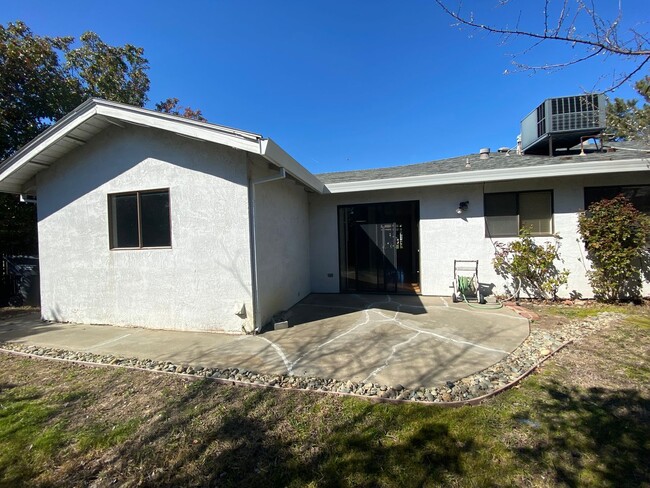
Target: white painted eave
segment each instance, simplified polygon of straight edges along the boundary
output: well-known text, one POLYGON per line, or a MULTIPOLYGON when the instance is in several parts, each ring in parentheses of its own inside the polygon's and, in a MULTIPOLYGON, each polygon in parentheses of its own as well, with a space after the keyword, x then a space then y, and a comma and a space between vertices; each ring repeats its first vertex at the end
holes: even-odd
POLYGON ((256 153, 258 149, 258 142, 262 136, 257 134, 237 130, 222 126, 192 120, 127 105, 97 100, 96 114, 115 120, 151 128, 164 130, 203 141, 216 143, 256 153))
POLYGON ((269 139, 263 139, 261 135, 227 127, 193 120, 118 103, 95 99, 89 99, 27 144, 0 164, 0 192, 17 193, 25 192, 27 183, 33 180, 36 174, 52 165, 67 152, 80 145, 84 144, 107 126, 114 125, 124 128, 131 124, 168 131, 180 136, 200 141, 219 144, 260 155, 279 167, 283 167, 296 179, 314 191, 322 192, 324 185, 276 144, 269 139))
POLYGON ((264 139, 260 141, 260 154, 271 163, 281 168, 284 168, 287 173, 310 189, 321 195, 325 190, 325 185, 315 176, 300 164, 271 139, 264 139))
POLYGON ((597 174, 603 174, 650 171, 650 159, 645 158, 633 159, 571 163, 565 163, 525 167, 484 170, 473 170, 456 173, 424 175, 326 184, 326 193, 341 193, 436 186, 478 183, 529 179, 597 174))

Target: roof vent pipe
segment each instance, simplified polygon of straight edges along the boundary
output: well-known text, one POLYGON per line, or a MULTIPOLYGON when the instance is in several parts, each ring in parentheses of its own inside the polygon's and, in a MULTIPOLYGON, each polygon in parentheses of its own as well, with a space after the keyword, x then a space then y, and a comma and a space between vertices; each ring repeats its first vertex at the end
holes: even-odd
POLYGON ((479 152, 480 156, 480 159, 488 159, 489 157, 490 152, 490 148, 481 148, 479 152))

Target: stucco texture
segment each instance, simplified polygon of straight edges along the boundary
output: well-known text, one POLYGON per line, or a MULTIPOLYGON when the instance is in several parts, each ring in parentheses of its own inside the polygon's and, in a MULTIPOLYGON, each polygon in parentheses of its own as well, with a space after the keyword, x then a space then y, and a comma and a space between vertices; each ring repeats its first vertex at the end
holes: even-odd
MULTIPOLYGON (((560 289, 560 296, 567 297, 575 293, 587 298, 594 297, 586 275, 589 264, 577 231, 577 219, 584 206, 584 187, 595 186, 648 184, 650 177, 647 173, 616 175, 537 179, 507 182, 364 192, 310 196, 310 245, 311 289, 312 293, 335 293, 339 291, 339 279, 337 205, 418 200, 420 205, 419 247, 420 251, 420 281, 422 295, 450 296, 452 292, 453 270, 454 260, 479 260, 479 280, 498 294, 504 294, 504 280, 495 273, 492 264, 495 242, 507 242, 513 239, 485 237, 483 193, 540 190, 552 190, 554 203, 554 231, 561 236, 560 256, 564 261, 557 266, 570 271, 568 284, 560 289), (462 201, 469 201, 468 211, 460 215, 455 212, 462 201)), ((549 238, 537 237, 537 243, 547 242, 549 238)))
MULTIPOLYGON (((259 324, 263 325, 271 320, 273 315, 281 311, 287 310, 310 293, 309 238, 309 218, 308 195, 304 187, 287 178, 286 179, 255 185, 257 256, 259 303, 259 324)), ((256 167, 254 173, 255 178, 267 177, 278 173, 262 171, 256 167)))
POLYGON ((100 323, 186 330, 215 330, 238 333, 252 328, 252 304, 247 171, 246 153, 214 144, 199 142, 152 129, 112 127, 104 130, 87 144, 66 155, 49 169, 38 174, 38 221, 41 280, 42 315, 44 319, 82 323, 100 323), (172 246, 166 249, 109 250, 108 195, 112 193, 169 188, 172 246), (243 309, 245 313, 243 319, 234 313, 243 309))

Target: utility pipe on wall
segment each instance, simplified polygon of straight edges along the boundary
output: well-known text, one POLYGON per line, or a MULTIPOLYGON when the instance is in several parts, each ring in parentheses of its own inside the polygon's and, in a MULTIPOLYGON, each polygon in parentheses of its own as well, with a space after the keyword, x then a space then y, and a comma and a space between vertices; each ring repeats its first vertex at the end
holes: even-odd
POLYGON ((280 167, 279 174, 258 179, 254 181, 251 176, 249 186, 249 196, 250 208, 249 212, 250 218, 251 252, 253 299, 254 333, 260 332, 262 324, 260 324, 259 301, 257 254, 256 221, 256 201, 255 186, 261 184, 281 180, 286 178, 286 171, 284 167, 280 167))

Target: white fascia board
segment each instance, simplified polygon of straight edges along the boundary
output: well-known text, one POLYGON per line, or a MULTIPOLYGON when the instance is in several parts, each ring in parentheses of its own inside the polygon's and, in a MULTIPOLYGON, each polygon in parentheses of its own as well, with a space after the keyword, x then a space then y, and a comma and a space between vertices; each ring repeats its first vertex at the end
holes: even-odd
POLYGON ((133 109, 128 106, 102 102, 97 104, 97 114, 111 119, 172 132, 184 136, 203 141, 216 143, 259 154, 258 136, 253 134, 238 133, 230 130, 224 131, 218 126, 208 124, 194 123, 180 119, 174 116, 166 116, 142 109, 133 109))
POLYGON ((260 142, 260 154, 266 159, 276 166, 283 168, 292 176, 309 188, 320 194, 324 193, 325 186, 318 178, 301 165, 271 139, 262 139, 260 142))
MULTIPOLYGON (((89 101, 79 106, 79 108, 42 133, 34 139, 12 156, 8 158, 0 168, 0 182, 1 182, 25 166, 35 157, 43 151, 75 129, 96 114, 95 106, 89 101)), ((43 168, 36 169, 31 173, 35 174, 43 168)), ((6 189, 5 191, 13 192, 13 190, 6 189)))
POLYGON ((572 163, 527 167, 487 170, 467 171, 458 173, 427 175, 326 184, 326 190, 330 193, 341 193, 406 188, 463 184, 530 179, 539 178, 632 172, 645 171, 650 170, 650 159, 638 159, 572 163))

